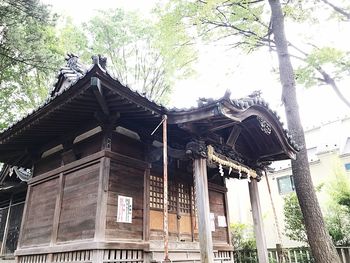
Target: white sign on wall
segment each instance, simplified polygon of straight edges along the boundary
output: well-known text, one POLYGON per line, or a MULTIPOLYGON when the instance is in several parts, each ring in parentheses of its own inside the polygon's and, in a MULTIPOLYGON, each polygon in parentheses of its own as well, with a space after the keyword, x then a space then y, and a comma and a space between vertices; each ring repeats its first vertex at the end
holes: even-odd
POLYGON ((226 217, 224 216, 218 216, 218 226, 221 227, 227 227, 226 217))
POLYGON ((215 231, 215 214, 214 213, 210 213, 210 223, 211 231, 215 231))
POLYGON ((117 222, 126 223, 132 223, 132 197, 129 197, 118 195, 118 205, 117 218, 117 222))

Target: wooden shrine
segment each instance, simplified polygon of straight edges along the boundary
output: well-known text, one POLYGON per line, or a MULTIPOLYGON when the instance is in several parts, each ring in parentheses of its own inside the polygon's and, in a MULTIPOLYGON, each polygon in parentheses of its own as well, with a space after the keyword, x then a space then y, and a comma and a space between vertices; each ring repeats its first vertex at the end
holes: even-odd
POLYGON ((93 65, 88 69, 79 63, 77 57, 70 55, 67 59, 67 66, 61 69, 56 83, 48 99, 42 106, 19 121, 0 134, 0 161, 5 163, 0 176, 0 196, 2 202, 13 202, 17 195, 22 193, 21 208, 14 217, 9 211, 11 206, 3 206, 3 215, 0 219, 0 236, 3 240, 2 253, 6 252, 5 236, 11 231, 11 216, 17 219, 17 236, 12 243, 16 262, 24 263, 69 262, 73 263, 142 262, 163 262, 165 256, 164 251, 168 249, 168 258, 173 262, 233 262, 233 251, 230 238, 225 179, 236 178, 250 180, 253 212, 259 229, 259 205, 257 193, 257 182, 270 161, 294 158, 297 148, 277 117, 258 96, 232 101, 229 94, 218 100, 200 100, 198 107, 189 109, 168 109, 153 102, 122 84, 106 71, 106 59, 95 55, 93 65), (167 189, 168 194, 164 197, 163 156, 165 149, 168 168, 167 189), (164 143, 162 127, 151 133, 166 118, 167 141, 164 143), (164 207, 168 207, 166 220, 164 222, 164 207), (166 245, 164 223, 168 226, 166 245))

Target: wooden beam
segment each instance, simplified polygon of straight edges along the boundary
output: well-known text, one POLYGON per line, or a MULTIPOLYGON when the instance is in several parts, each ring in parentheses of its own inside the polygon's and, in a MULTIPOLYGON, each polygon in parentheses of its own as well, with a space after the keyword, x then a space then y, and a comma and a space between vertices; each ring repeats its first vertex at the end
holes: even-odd
POLYGON ((213 263, 214 261, 213 247, 212 236, 210 225, 210 217, 209 198, 208 187, 207 174, 206 159, 202 158, 195 158, 194 161, 194 177, 196 193, 196 205, 198 213, 198 222, 199 230, 198 228, 201 253, 201 263, 213 263))
POLYGON ((57 137, 54 141, 52 141, 49 143, 38 149, 37 152, 41 154, 46 151, 65 142, 69 138, 73 138, 73 140, 79 135, 80 135, 99 126, 98 122, 94 119, 90 122, 86 124, 81 126, 81 128, 72 132, 67 133, 63 136, 61 136, 57 137))
MULTIPOLYGON (((188 160, 188 156, 186 155, 185 150, 181 150, 172 148, 173 147, 168 146, 167 148, 168 152, 168 156, 169 156, 176 159, 183 160, 188 160)), ((159 161, 160 159, 163 155, 163 148, 160 147, 149 151, 147 154, 148 161, 151 163, 154 162, 159 161)))
POLYGON ((259 194, 258 189, 257 180, 253 178, 251 178, 251 182, 248 184, 249 186, 250 201, 251 203, 252 213, 254 226, 254 230, 256 239, 256 243, 258 252, 258 258, 260 263, 268 263, 268 254, 265 235, 264 230, 262 217, 261 212, 261 208, 259 194))
POLYGON ((242 128, 240 126, 236 125, 237 126, 234 126, 231 130, 230 134, 227 140, 226 144, 231 147, 234 148, 234 146, 241 132, 242 128))
POLYGON ((76 160, 77 160, 77 156, 74 150, 73 142, 75 138, 71 138, 73 137, 69 138, 65 141, 62 143, 63 147, 63 151, 61 154, 62 160, 62 164, 67 164, 76 160))
POLYGON ((202 120, 210 118, 219 115, 218 110, 217 112, 217 108, 214 104, 214 106, 204 109, 193 111, 194 112, 188 111, 180 113, 176 113, 169 116, 169 124, 178 124, 185 123, 202 120))
MULTIPOLYGON (((102 249, 109 249, 138 250, 142 250, 149 251, 150 247, 149 242, 137 241, 126 241, 122 240, 118 241, 111 241, 97 242, 90 240, 89 241, 85 240, 77 240, 74 242, 70 242, 66 243, 58 244, 52 247, 45 245, 40 245, 33 247, 28 247, 20 248, 15 251, 15 256, 35 255, 39 254, 58 253, 77 251, 85 250, 102 249)), ((97 263, 103 262, 102 260, 97 263)), ((115 260, 111 262, 116 262, 115 260)))
POLYGON ((102 110, 105 115, 109 115, 110 113, 108 106, 108 105, 104 96, 102 88, 100 79, 96 77, 92 77, 91 80, 91 88, 96 98, 96 99, 102 110))
POLYGON ((232 126, 235 125, 235 122, 232 122, 231 120, 231 122, 224 124, 216 126, 215 125, 207 131, 211 132, 214 132, 218 130, 224 129, 232 126))

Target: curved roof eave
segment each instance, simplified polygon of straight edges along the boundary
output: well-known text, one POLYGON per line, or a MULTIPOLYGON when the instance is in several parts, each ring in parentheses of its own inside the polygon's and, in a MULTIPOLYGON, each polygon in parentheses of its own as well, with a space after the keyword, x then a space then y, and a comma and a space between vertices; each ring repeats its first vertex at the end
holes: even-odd
POLYGON ((267 103, 260 98, 236 100, 231 100, 227 97, 211 102, 203 106, 186 110, 177 110, 168 112, 169 122, 171 124, 178 124, 196 121, 216 116, 222 116, 235 122, 242 122, 246 119, 252 116, 258 116, 266 120, 270 124, 276 135, 283 150, 288 157, 294 159, 299 149, 298 145, 293 141, 287 130, 283 128, 283 124, 279 121, 279 116, 269 108, 267 103))

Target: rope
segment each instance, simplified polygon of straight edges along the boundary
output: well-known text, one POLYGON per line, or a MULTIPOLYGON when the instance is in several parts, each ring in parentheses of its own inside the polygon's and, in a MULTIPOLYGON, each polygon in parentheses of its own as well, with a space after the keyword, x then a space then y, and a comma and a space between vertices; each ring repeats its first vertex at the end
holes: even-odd
POLYGON ((207 149, 208 160, 222 165, 233 169, 234 170, 238 171, 239 175, 241 172, 245 173, 250 177, 254 178, 258 177, 256 171, 244 165, 234 161, 231 159, 221 155, 215 152, 213 146, 209 145, 208 144, 207 149))

